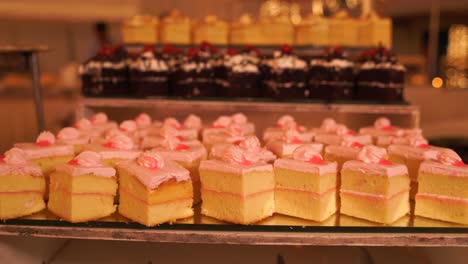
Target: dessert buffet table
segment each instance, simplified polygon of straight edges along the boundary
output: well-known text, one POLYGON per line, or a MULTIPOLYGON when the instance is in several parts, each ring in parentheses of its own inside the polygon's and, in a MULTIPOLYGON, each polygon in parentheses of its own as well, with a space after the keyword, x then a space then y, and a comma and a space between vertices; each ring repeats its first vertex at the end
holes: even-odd
POLYGON ((177 243, 230 244, 257 245, 281 245, 378 246, 468 246, 468 227, 417 217, 405 217, 397 222, 392 226, 384 226, 346 216, 335 215, 321 223, 280 215, 275 215, 254 225, 246 226, 226 224, 215 219, 202 216, 197 209, 194 218, 184 219, 172 224, 163 224, 159 226, 150 228, 134 223, 130 223, 125 219, 117 215, 104 219, 100 222, 93 222, 76 224, 60 221, 55 217, 46 212, 42 212, 24 219, 10 220, 0 223, 0 235, 103 240, 139 241, 177 243))

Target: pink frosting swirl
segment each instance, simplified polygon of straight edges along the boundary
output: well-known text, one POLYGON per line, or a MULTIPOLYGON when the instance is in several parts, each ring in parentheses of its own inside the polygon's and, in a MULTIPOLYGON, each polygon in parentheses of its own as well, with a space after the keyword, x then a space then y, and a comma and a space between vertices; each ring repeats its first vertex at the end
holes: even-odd
POLYGON ((353 134, 351 130, 350 130, 344 125, 343 125, 339 124, 341 125, 336 125, 335 128, 334 134, 335 133, 338 135, 346 135, 353 134))
POLYGON ((3 160, 6 164, 17 165, 23 165, 28 163, 28 160, 27 155, 24 151, 24 150, 17 148, 13 148, 5 152, 5 154, 3 160))
POLYGON ((320 130, 324 131, 326 133, 331 133, 335 132, 337 124, 335 120, 331 118, 327 118, 323 120, 321 125, 320 130))
POLYGON ((230 124, 226 129, 226 134, 232 137, 241 136, 245 135, 244 134, 244 131, 242 127, 240 125, 236 124, 230 124))
POLYGON ((152 121, 151 117, 147 114, 145 113, 141 113, 133 120, 135 121, 138 128, 145 128, 150 126, 152 122, 152 121))
POLYGON ((362 148, 364 145, 356 141, 354 136, 346 135, 348 136, 343 136, 341 141, 341 145, 343 146, 357 148, 362 148))
POLYGON ((239 147, 243 149, 248 152, 255 153, 257 153, 261 151, 262 150, 260 142, 256 136, 249 136, 239 143, 239 147))
POLYGON ((68 163, 71 165, 76 165, 86 167, 101 167, 102 165, 102 160, 101 156, 97 153, 92 151, 84 151, 78 155, 68 163))
POLYGON ((315 164, 321 165, 326 164, 320 154, 323 148, 323 145, 319 144, 306 144, 299 147, 294 151, 292 156, 294 160, 296 160, 308 162, 315 164))
POLYGON ((147 151, 143 153, 137 158, 137 163, 138 165, 149 169, 156 170, 164 167, 164 160, 162 156, 158 153, 154 151, 147 151))
POLYGON ((76 128, 80 130, 90 131, 93 127, 91 121, 85 118, 81 118, 74 126, 76 128))
POLYGON ((184 120, 183 125, 185 128, 194 129, 198 130, 201 129, 202 125, 202 121, 201 121, 200 117, 197 116, 193 114, 191 114, 184 120))
POLYGON ((135 121, 133 120, 125 120, 119 125, 119 129, 124 132, 129 132, 129 133, 133 132, 137 130, 137 125, 135 121))
POLYGON ((388 118, 384 117, 381 117, 375 120, 377 121, 374 122, 374 126, 376 129, 383 130, 392 130, 393 128, 391 124, 391 122, 388 118))
POLYGON ((177 136, 178 132, 178 130, 172 126, 168 125, 163 125, 159 131, 159 133, 162 137, 166 138, 169 137, 173 137, 177 136))
POLYGON ((278 119, 277 122, 277 126, 281 128, 286 127, 294 127, 296 126, 296 122, 294 118, 290 115, 284 115, 278 119))
POLYGON ((105 113, 101 112, 100 112, 96 114, 95 114, 90 120, 92 124, 104 124, 108 122, 108 117, 105 113))
POLYGON ((385 158, 386 154, 387 156, 387 151, 383 148, 382 148, 375 146, 369 145, 365 145, 358 154, 357 159, 366 163, 372 163, 377 164, 379 163, 384 164, 388 162, 385 158))
POLYGON ((231 116, 231 122, 237 124, 246 124, 248 120, 246 116, 244 114, 240 113, 237 113, 231 116))
POLYGON ((224 128, 228 127, 231 123, 232 122, 231 117, 227 116, 219 116, 213 123, 213 127, 218 128, 224 128))
POLYGON ((104 145, 105 147, 123 150, 130 150, 134 148, 134 143, 131 138, 125 135, 121 134, 116 134, 108 139, 106 143, 104 145))
POLYGON ((182 128, 182 126, 178 120, 172 117, 168 117, 170 118, 166 118, 163 123, 163 126, 167 126, 174 127, 172 128, 178 129, 182 128))
POLYGON ((80 137, 81 134, 79 130, 73 127, 66 127, 62 129, 61 129, 57 135, 57 138, 61 140, 66 142, 67 141, 74 140, 80 137))
POLYGON ((44 132, 40 133, 36 140, 36 145, 42 147, 43 147, 55 144, 56 139, 53 133, 52 133, 48 131, 42 131, 44 132))
POLYGON ((299 144, 303 143, 301 139, 300 140, 300 135, 298 131, 294 129, 288 129, 283 131, 282 140, 287 143, 290 144, 299 144))
POLYGON ((250 165, 253 163, 259 161, 258 156, 254 155, 247 155, 247 154, 244 150, 239 147, 235 146, 230 146, 225 149, 225 150, 222 156, 222 160, 226 162, 231 164, 246 165, 250 165))
POLYGON ((417 135, 413 135, 415 136, 410 136, 406 139, 408 139, 408 145, 421 148, 429 148, 428 141, 421 136, 417 135))
POLYGON ((107 131, 104 138, 106 140, 104 141, 108 141, 112 138, 117 135, 124 135, 126 134, 122 131, 118 129, 112 129, 108 131, 107 131))
POLYGON ((166 149, 171 150, 182 151, 189 150, 190 148, 190 147, 182 143, 180 139, 176 137, 172 136, 168 137, 167 137, 162 141, 161 146, 166 149))
POLYGON ((464 167, 465 165, 461 158, 455 151, 447 149, 446 149, 438 151, 437 160, 441 163, 448 165, 464 167))

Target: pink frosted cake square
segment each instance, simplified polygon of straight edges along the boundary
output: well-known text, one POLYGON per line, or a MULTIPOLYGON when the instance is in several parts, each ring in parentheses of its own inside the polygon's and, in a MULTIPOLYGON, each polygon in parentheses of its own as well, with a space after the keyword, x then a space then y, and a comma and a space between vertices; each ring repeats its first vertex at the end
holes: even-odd
MULTIPOLYGON (((266 144, 266 148, 272 152, 278 157, 283 158, 291 157, 295 149, 304 144, 308 142, 301 141, 300 134, 295 130, 285 130, 281 139, 273 140, 266 144)), ((316 144, 323 148, 323 144, 316 144)))

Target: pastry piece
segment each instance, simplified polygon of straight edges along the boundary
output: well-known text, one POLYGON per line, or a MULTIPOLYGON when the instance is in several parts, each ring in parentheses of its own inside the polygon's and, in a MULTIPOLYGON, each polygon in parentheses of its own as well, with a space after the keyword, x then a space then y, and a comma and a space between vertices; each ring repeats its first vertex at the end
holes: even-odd
POLYGON ((137 15, 123 21, 122 28, 122 39, 125 44, 154 44, 158 42, 158 36, 159 32, 158 27, 159 22, 157 18, 152 16, 137 15))
POLYGON ((239 144, 245 137, 244 133, 241 126, 236 124, 231 124, 226 128, 222 129, 215 132, 206 133, 203 137, 203 143, 207 149, 207 150, 211 150, 215 145, 222 144, 239 144))
POLYGON ((231 23, 230 32, 230 44, 237 45, 260 45, 264 43, 262 34, 262 30, 260 24, 255 22, 250 14, 243 14, 238 20, 231 23))
POLYGON ((419 186, 417 194, 415 198, 415 214, 417 215, 440 220, 462 224, 468 224, 468 167, 454 151, 447 149, 439 152, 437 156, 437 160, 431 161, 424 161, 420 166, 418 178, 419 186))
POLYGON ((377 143, 378 136, 395 136, 397 137, 415 135, 421 135, 421 130, 416 128, 417 129, 409 129, 398 127, 393 125, 389 119, 385 117, 378 117, 375 121, 373 126, 359 128, 359 134, 369 135, 372 136, 374 143, 377 143))
POLYGON ((83 149, 84 150, 95 152, 101 155, 103 164, 107 166, 115 167, 119 162, 126 160, 132 160, 139 156, 140 152, 135 147, 133 140, 127 136, 123 134, 115 134, 108 139, 102 144, 89 144, 84 146, 83 149))
POLYGON ((74 156, 75 151, 73 145, 67 145, 56 142, 56 138, 55 135, 48 131, 43 131, 37 138, 35 143, 18 143, 14 145, 14 146, 23 150, 26 154, 29 160, 41 167, 43 173, 47 177, 54 167, 59 164, 66 163, 71 160, 74 156))
MULTIPOLYGON (((310 141, 306 141, 304 137, 295 129, 285 129, 283 133, 282 137, 274 140, 270 140, 266 145, 266 148, 274 153, 277 157, 282 158, 286 158, 291 157, 296 148, 297 148, 305 143, 310 143, 310 141)), ((320 147, 323 149, 323 144, 315 144, 320 147)))
POLYGON ((119 213, 124 216, 130 219, 146 226, 153 226, 167 222, 173 222, 178 219, 187 218, 193 216, 193 191, 189 171, 173 161, 163 159, 161 155, 156 152, 150 151, 142 154, 135 160, 120 163, 117 168, 120 176, 119 192, 120 196, 119 213))
POLYGON ((260 94, 260 85, 261 75, 259 65, 260 60, 258 56, 259 51, 250 46, 246 46, 238 53, 232 49, 228 50, 232 53, 227 56, 224 62, 226 69, 225 79, 227 84, 228 85, 221 90, 222 95, 229 97, 258 97, 260 94))
POLYGON ((250 123, 248 119, 243 113, 237 113, 231 116, 220 116, 213 122, 211 126, 203 129, 202 134, 202 138, 206 137, 210 134, 222 132, 231 125, 237 125, 242 131, 243 135, 255 135, 255 126, 251 121, 250 123))
POLYGON ((162 20, 160 24, 160 35, 159 33, 161 43, 170 44, 181 44, 186 45, 191 44, 191 28, 192 24, 191 20, 187 16, 183 14, 177 9, 171 11, 169 15, 162 20))
POLYGON ((85 96, 104 96, 129 95, 128 69, 128 62, 127 64, 128 54, 122 47, 112 47, 105 44, 100 50, 98 54, 82 64, 79 68, 79 72, 82 80, 82 91, 85 96))
POLYGON ((89 151, 84 151, 68 163, 57 166, 55 171, 50 176, 50 181, 48 209, 62 219, 72 223, 92 221, 109 216, 115 212, 114 197, 116 196, 117 188, 116 170, 111 167, 103 165, 100 154, 89 151))
POLYGON ((132 93, 139 97, 152 96, 169 96, 169 73, 170 75, 169 67, 166 62, 162 57, 162 55, 156 52, 155 48, 152 46, 146 46, 143 51, 134 62, 130 63, 130 84, 132 93))
POLYGON ((359 26, 358 33, 358 44, 365 47, 381 45, 385 47, 392 47, 392 19, 388 17, 383 17, 376 13, 375 10, 363 10, 361 18, 361 22, 359 26))
POLYGON ((341 204, 341 213, 347 215, 375 222, 387 224, 391 224, 410 212, 409 195, 409 185, 410 181, 407 168, 403 165, 399 164, 395 164, 385 159, 386 153, 385 149, 373 146, 364 146, 358 155, 358 160, 345 162, 341 172, 341 188, 340 192, 341 204))
POLYGON ((198 168, 201 161, 206 159, 207 155, 207 152, 205 148, 202 144, 186 144, 182 141, 175 137, 166 137, 160 146, 152 149, 153 150, 158 152, 164 159, 168 160, 172 160, 176 162, 182 166, 190 172, 191 181, 193 185, 193 201, 195 205, 201 201, 200 195, 200 180, 198 168))
POLYGON ((386 148, 391 145, 410 145, 412 140, 417 139, 426 142, 428 141, 420 134, 421 129, 415 129, 413 130, 407 130, 407 132, 404 132, 403 130, 396 135, 384 136, 378 136, 376 142, 377 146, 386 148))
POLYGON ((329 24, 329 44, 335 46, 339 45, 342 46, 348 46, 352 47, 358 45, 358 32, 361 22, 357 19, 350 16, 345 10, 341 10, 331 17, 329 24))
POLYGON ((207 41, 216 45, 227 45, 228 43, 229 26, 228 23, 220 19, 214 15, 208 15, 203 18, 203 20, 195 24, 193 30, 193 43, 198 44, 207 41))
POLYGON ((278 119, 275 127, 269 127, 264 130, 263 135, 263 141, 267 143, 273 140, 277 140, 282 138, 285 130, 292 129, 296 130, 299 134, 299 139, 305 142, 310 142, 314 139, 315 133, 310 131, 307 131, 306 127, 298 125, 292 116, 288 115, 283 115, 278 119))
POLYGON ((176 119, 171 117, 165 119, 163 123, 163 127, 170 127, 175 129, 172 135, 178 137, 183 140, 194 140, 198 139, 199 132, 201 129, 201 120, 198 116, 194 115, 190 115, 183 121, 185 122, 181 123, 176 119))
POLYGON ((183 61, 174 73, 174 77, 172 91, 174 95, 185 97, 212 97, 217 95, 217 87, 214 82, 215 74, 214 68, 215 66, 215 60, 211 57, 203 56, 197 48, 189 48, 187 54, 183 61))
POLYGON ((335 100, 341 100, 352 99, 355 75, 354 77, 354 64, 347 56, 341 47, 336 47, 332 49, 328 49, 322 54, 311 59, 309 69, 309 81, 308 83, 310 91, 310 97, 314 99, 335 100))
POLYGON ((416 136, 411 138, 408 145, 390 145, 387 149, 389 154, 389 158, 392 162, 405 165, 407 166, 409 174, 411 181, 411 187, 410 198, 413 200, 418 189, 418 173, 420 165, 423 161, 427 160, 436 159, 438 151, 442 148, 436 148, 428 145, 426 140, 416 136))
MULTIPOLYGON (((296 26, 295 33, 295 45, 307 45, 328 46, 330 42, 329 39, 329 27, 330 19, 324 16, 323 15, 323 6, 313 6, 313 13, 311 13, 307 16, 296 26)), ((322 2, 314 1, 313 5, 319 4, 322 5, 322 2)))
POLYGON ((62 129, 61 129, 57 135, 57 142, 61 144, 70 145, 74 146, 74 150, 75 154, 79 154, 81 152, 83 145, 90 143, 91 138, 90 134, 84 133, 77 129, 73 127, 66 127, 62 129))
POLYGON ((399 63, 395 55, 390 53, 390 51, 380 46, 379 48, 362 52, 361 59, 362 62, 358 70, 357 77, 356 97, 361 100, 365 100, 391 102, 399 102, 404 101, 404 85, 406 68, 403 65, 399 63))
POLYGON ((210 159, 216 159, 221 160, 225 152, 229 147, 234 145, 239 147, 250 155, 254 155, 260 160, 264 162, 270 163, 274 161, 276 157, 273 153, 265 148, 262 148, 260 142, 256 136, 246 136, 245 138, 237 142, 220 144, 213 146, 210 152, 210 159))
POLYGON ((12 148, 5 153, 5 155, 0 155, 0 220, 16 218, 32 214, 40 211, 45 208, 44 195, 46 188, 46 182, 40 167, 28 161, 26 153, 22 150, 18 148, 12 148))
POLYGON ((260 41, 259 45, 278 45, 287 44, 292 45, 294 42, 294 26, 290 20, 288 16, 281 15, 276 17, 267 17, 261 18, 259 22, 260 32, 260 41))
POLYGON ((340 172, 342 167, 344 163, 350 160, 357 160, 357 156, 361 150, 365 146, 360 143, 355 141, 352 137, 346 137, 342 139, 342 140, 340 145, 329 145, 325 147, 324 154, 324 160, 331 162, 337 162, 338 169, 338 173, 340 172))
POLYGON ((287 215, 321 222, 327 219, 337 211, 336 178, 337 180, 337 162, 328 163, 322 159, 320 145, 314 144, 307 144, 299 147, 294 151, 292 159, 279 159, 274 162, 275 182, 275 212, 287 215))
POLYGON ((281 100, 290 99, 303 99, 308 98, 309 94, 307 87, 307 64, 304 60, 293 54, 293 51, 291 47, 287 45, 283 45, 280 51, 276 51, 273 58, 265 60, 263 68, 264 76, 262 87, 263 96, 281 100))
POLYGON ((233 223, 242 224, 252 224, 270 216, 274 213, 274 177, 272 165, 260 161, 254 156, 236 146, 231 146, 225 150, 222 160, 206 160, 201 162, 200 167, 200 178, 202 187, 201 191, 202 199, 202 214, 221 220, 233 223))
POLYGON ((372 144, 372 139, 370 135, 360 135, 349 129, 343 124, 338 124, 332 119, 325 119, 322 124, 320 128, 316 131, 316 135, 313 141, 321 143, 325 145, 341 145, 342 141, 352 142, 356 142, 362 145, 368 145, 372 144))

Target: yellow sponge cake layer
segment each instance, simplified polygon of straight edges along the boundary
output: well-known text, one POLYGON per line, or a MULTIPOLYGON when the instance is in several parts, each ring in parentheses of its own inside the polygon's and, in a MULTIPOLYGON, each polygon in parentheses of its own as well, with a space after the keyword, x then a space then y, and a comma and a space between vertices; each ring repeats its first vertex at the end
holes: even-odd
POLYGON ((419 216, 446 221, 458 223, 463 224, 468 224, 468 199, 456 198, 447 196, 427 194, 428 193, 418 193, 415 198, 415 214, 419 216))
POLYGON ((274 211, 274 193, 273 189, 249 195, 250 196, 242 196, 224 192, 220 192, 203 188, 201 192, 202 194, 202 214, 221 220, 233 223, 242 224, 251 224, 273 215, 274 211))
POLYGON ((41 168, 43 172, 46 176, 51 172, 52 172, 54 167, 57 165, 66 163, 73 159, 74 155, 70 155, 68 156, 57 156, 40 158, 36 159, 32 159, 31 161, 41 167, 41 168))
POLYGON ((43 192, 12 192, 10 193, 6 192, 2 192, 0 195, 0 220, 10 219, 28 215, 41 211, 45 208, 45 204, 43 198, 43 192))
POLYGON ((468 199, 468 177, 456 177, 448 175, 436 174, 424 172, 420 172, 419 177, 419 193, 427 193, 446 196, 451 196, 457 198, 463 198, 468 199))
POLYGON ((363 171, 353 170, 348 170, 344 169, 341 174, 342 181, 341 186, 342 190, 351 190, 359 192, 371 194, 375 194, 387 196, 391 196, 409 188, 410 181, 408 175, 400 175, 396 176, 388 177, 384 175, 375 175, 364 173, 363 171))
POLYGON ((341 200, 341 213, 343 214, 360 218, 375 222, 387 224, 391 224, 408 213, 410 209, 409 198, 409 192, 408 190, 397 193, 389 197, 385 197, 342 190, 340 194, 341 200))
POLYGON ((295 189, 318 193, 322 193, 336 187, 336 174, 331 173, 323 174, 324 175, 314 174, 281 168, 276 168, 275 166, 274 170, 275 176, 276 188, 281 187, 286 187, 291 189, 295 189))
MULTIPOLYGON (((270 190, 274 189, 275 184, 272 170, 253 170, 246 172, 242 172, 242 174, 233 173, 225 171, 218 171, 205 169, 201 166, 200 171, 200 177, 202 184, 202 188, 214 190, 221 192, 226 192, 241 195, 243 196, 256 193, 265 190, 270 190)), ((206 162, 212 162, 211 160, 206 162)), ((270 169, 271 165, 269 165, 270 169)))
POLYGON ((94 220, 108 216, 115 212, 114 199, 113 195, 85 193, 87 194, 74 194, 64 191, 55 190, 50 192, 49 196, 48 207, 49 210, 61 218, 72 223, 83 222, 94 220))
POLYGON ((282 188, 277 186, 275 190, 275 211, 278 213, 320 222, 326 220, 337 211, 336 189, 334 187, 328 191, 321 194, 293 189, 282 188))
POLYGON ((29 175, 19 174, 9 174, 7 175, 0 175, 0 192, 12 192, 31 191, 35 191, 39 192, 44 193, 46 188, 45 177, 37 177, 29 175))
POLYGON ((116 195, 117 185, 115 177, 108 178, 106 177, 102 177, 90 174, 80 175, 76 176, 72 176, 66 173, 57 171, 50 175, 50 192, 58 191, 63 190, 61 191, 69 192, 74 194, 85 193, 92 193, 112 195, 112 196, 116 195))

